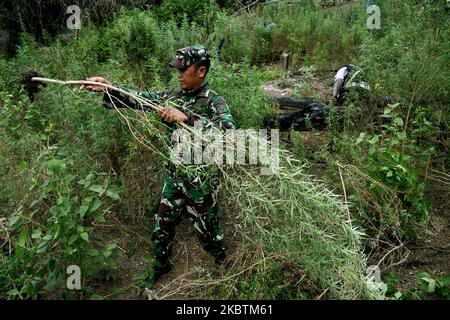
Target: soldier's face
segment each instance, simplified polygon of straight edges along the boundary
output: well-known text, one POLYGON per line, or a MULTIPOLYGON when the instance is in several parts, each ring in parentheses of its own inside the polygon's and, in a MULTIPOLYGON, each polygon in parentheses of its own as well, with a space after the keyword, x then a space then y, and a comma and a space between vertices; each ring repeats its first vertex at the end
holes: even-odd
POLYGON ((180 87, 184 90, 188 91, 195 90, 201 87, 203 83, 206 73, 206 67, 200 67, 198 68, 194 65, 192 65, 187 68, 178 70, 178 76, 180 87))

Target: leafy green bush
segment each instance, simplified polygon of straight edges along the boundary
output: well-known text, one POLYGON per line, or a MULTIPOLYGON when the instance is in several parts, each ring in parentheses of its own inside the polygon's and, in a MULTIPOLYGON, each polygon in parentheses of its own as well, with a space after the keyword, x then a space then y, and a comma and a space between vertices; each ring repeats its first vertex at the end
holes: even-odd
MULTIPOLYGON (((25 193, 17 208, 9 218, 9 227, 14 237, 9 241, 13 243, 10 253, 0 253, 3 262, 0 272, 0 281, 3 285, 0 293, 4 298, 37 299, 43 291, 50 291, 56 288, 65 289, 66 282, 65 269, 70 265, 77 265, 82 269, 83 280, 98 276, 105 277, 115 277, 117 246, 113 243, 105 242, 100 235, 95 233, 96 223, 106 222, 104 215, 109 211, 103 202, 108 199, 120 200, 118 192, 110 185, 108 180, 92 173, 80 180, 70 171, 71 163, 56 158, 56 148, 51 148, 41 153, 35 163, 20 162, 19 167, 24 178, 25 193)), ((83 290, 88 290, 87 286, 83 286, 83 290)))
MULTIPOLYGON (((371 178, 375 179, 378 183, 371 183, 367 186, 374 196, 379 198, 379 203, 382 203, 386 187, 393 191, 402 203, 403 209, 394 215, 401 214, 394 219, 387 218, 384 222, 391 223, 400 222, 401 232, 401 236, 408 239, 415 238, 421 234, 425 225, 429 222, 429 204, 424 198, 425 181, 423 181, 418 168, 414 168, 411 156, 404 153, 405 146, 408 142, 406 133, 404 131, 404 120, 399 115, 396 110, 398 104, 390 105, 385 109, 383 116, 389 120, 388 124, 383 125, 383 131, 379 134, 371 135, 367 137, 365 133, 360 134, 356 142, 358 144, 365 140, 370 146, 368 152, 368 161, 365 166, 368 173, 371 178)), ((388 217, 388 210, 384 215, 388 217)))

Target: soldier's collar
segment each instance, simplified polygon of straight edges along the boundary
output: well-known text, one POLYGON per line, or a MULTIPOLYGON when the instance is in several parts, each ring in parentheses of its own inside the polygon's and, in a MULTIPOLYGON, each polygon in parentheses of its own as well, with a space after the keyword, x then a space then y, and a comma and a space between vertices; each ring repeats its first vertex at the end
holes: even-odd
POLYGON ((184 91, 183 89, 182 93, 183 95, 192 97, 194 96, 203 97, 207 97, 209 92, 209 83, 207 82, 205 82, 201 87, 195 90, 191 91, 184 91))

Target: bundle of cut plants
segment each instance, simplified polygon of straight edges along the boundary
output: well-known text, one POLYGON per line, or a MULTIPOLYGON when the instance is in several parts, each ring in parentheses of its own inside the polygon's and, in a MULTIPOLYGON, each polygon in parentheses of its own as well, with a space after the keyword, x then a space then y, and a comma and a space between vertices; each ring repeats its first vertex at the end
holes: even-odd
MULTIPOLYGON (((222 199, 224 207, 233 208, 240 224, 247 225, 263 244, 265 252, 286 257, 303 266, 307 273, 336 299, 381 299, 383 294, 368 282, 366 276, 367 265, 361 241, 363 234, 352 224, 347 205, 340 196, 333 193, 323 183, 307 174, 301 162, 284 150, 278 148, 276 157, 278 162, 277 167, 272 167, 270 174, 261 174, 261 164, 248 165, 244 164, 227 165, 213 157, 214 161, 211 165, 186 165, 181 163, 177 166, 192 176, 199 175, 203 177, 218 170, 220 174, 222 199)), ((148 112, 133 109, 125 110, 118 104, 115 109, 139 142, 169 160, 167 154, 151 143, 145 134, 157 135, 166 149, 171 147, 157 117, 150 117, 148 112)), ((177 101, 170 100, 157 102, 144 99, 135 92, 127 91, 98 83, 105 87, 105 91, 119 90, 139 103, 143 109, 159 110, 169 106, 183 110, 187 107, 177 101)), ((238 145, 239 141, 229 141, 241 137, 237 135, 230 135, 211 124, 207 129, 218 135, 223 134, 223 141, 232 146, 238 145)), ((94 84, 81 81, 64 82, 33 77, 33 81, 52 82, 63 84, 94 84)), ((271 145, 267 138, 255 134, 250 137, 260 146, 271 145)), ((183 123, 177 123, 178 127, 197 134, 193 128, 183 123)), ((207 119, 197 116, 205 123, 212 123, 207 119)), ((204 143, 210 143, 202 137, 204 143)), ((245 232, 243 227, 240 232, 245 232)))
POLYGON ((279 170, 272 175, 256 175, 257 171, 243 173, 243 168, 230 172, 223 186, 230 202, 234 203, 233 209, 237 210, 244 223, 248 223, 256 233, 259 239, 263 239, 266 252, 279 254, 301 264, 313 279, 319 282, 324 289, 328 288, 332 296, 339 299, 354 299, 379 298, 378 293, 369 291, 365 277, 366 267, 366 258, 362 252, 361 233, 353 226, 348 218, 346 208, 341 198, 334 194, 321 183, 306 174, 301 162, 284 153, 279 170))

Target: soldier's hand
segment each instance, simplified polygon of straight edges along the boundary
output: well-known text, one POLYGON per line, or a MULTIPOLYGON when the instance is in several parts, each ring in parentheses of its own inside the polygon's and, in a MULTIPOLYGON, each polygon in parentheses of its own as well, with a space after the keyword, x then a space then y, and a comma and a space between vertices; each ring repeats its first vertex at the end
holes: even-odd
MULTIPOLYGON (((88 85, 81 85, 80 88, 80 90, 89 90, 95 92, 104 92, 106 88, 102 86, 88 85)), ((112 85, 110 81, 107 80, 102 77, 98 76, 93 76, 95 77, 91 77, 84 79, 87 81, 97 82, 106 84, 111 85, 112 85)))
POLYGON ((171 122, 177 121, 184 122, 188 120, 188 118, 186 114, 182 112, 175 108, 167 107, 169 108, 164 108, 159 111, 159 114, 164 121, 168 123, 173 123, 171 122))

